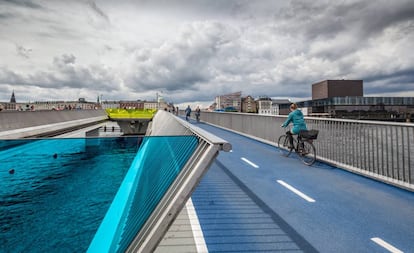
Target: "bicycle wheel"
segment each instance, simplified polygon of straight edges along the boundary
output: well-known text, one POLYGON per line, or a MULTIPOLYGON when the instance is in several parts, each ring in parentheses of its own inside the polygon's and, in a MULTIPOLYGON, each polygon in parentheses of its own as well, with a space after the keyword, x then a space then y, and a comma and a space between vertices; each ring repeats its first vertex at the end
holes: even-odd
MULTIPOLYGON (((302 142, 303 143, 303 147, 298 147, 299 151, 298 152, 299 156, 303 163, 309 166, 311 166, 316 160, 316 150, 313 144, 307 140, 306 140, 302 142)), ((300 144, 300 143, 298 144, 299 146, 300 144)))
MULTIPOLYGON (((294 150, 294 147, 290 147, 289 139, 287 135, 281 135, 278 140, 278 150, 280 154, 287 157, 288 156, 291 154, 292 150, 294 150)), ((294 138, 294 145, 296 140, 294 138)))

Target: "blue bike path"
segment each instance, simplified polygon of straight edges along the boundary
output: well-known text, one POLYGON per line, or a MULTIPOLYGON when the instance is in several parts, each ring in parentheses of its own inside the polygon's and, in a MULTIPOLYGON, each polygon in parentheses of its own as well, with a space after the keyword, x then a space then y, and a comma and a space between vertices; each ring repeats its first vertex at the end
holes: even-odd
POLYGON ((279 156, 277 148, 227 130, 198 122, 197 126, 226 140, 232 144, 233 152, 221 152, 194 193, 193 200, 207 244, 210 252, 275 252, 371 252, 414 252, 414 193, 379 182, 318 162, 310 167, 305 165, 297 158, 279 156), (228 233, 226 237, 212 234, 212 227, 223 226, 228 233), (243 237, 242 230, 255 231, 260 228, 256 236, 243 237), (249 215, 241 215, 228 210, 238 210, 249 215), (267 234, 261 237, 262 231, 267 231, 271 236, 267 234), (233 241, 228 241, 228 236, 233 234, 233 241), (210 210, 210 214, 203 216, 205 210, 210 210), (250 227, 243 220, 251 221, 250 227), (219 183, 226 178, 226 184, 219 183), (227 214, 231 221, 224 219, 227 214), (271 243, 280 242, 276 246, 271 243))

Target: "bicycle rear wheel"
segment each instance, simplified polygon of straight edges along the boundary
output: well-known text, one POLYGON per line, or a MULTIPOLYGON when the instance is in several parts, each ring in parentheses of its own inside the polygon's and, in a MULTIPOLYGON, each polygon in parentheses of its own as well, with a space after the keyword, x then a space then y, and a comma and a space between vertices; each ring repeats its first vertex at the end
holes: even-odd
MULTIPOLYGON (((292 147, 290 147, 289 139, 287 135, 281 135, 278 140, 278 150, 280 154, 287 157, 288 156, 289 156, 294 148, 294 146, 292 147)), ((294 145, 296 140, 294 138, 294 145)))
POLYGON ((311 166, 316 160, 316 150, 313 144, 307 140, 303 141, 303 147, 298 147, 299 151, 298 152, 299 156, 303 163, 309 166, 311 166))

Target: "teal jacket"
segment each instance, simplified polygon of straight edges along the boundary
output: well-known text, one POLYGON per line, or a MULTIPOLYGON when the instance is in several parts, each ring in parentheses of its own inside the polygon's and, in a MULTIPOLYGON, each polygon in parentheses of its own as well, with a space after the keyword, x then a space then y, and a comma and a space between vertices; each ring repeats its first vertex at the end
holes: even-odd
POLYGON ((290 131, 294 134, 298 134, 300 130, 307 130, 307 127, 304 118, 303 113, 299 110, 297 109, 289 113, 288 117, 284 123, 283 122, 282 127, 286 127, 291 123, 293 123, 293 127, 290 131))

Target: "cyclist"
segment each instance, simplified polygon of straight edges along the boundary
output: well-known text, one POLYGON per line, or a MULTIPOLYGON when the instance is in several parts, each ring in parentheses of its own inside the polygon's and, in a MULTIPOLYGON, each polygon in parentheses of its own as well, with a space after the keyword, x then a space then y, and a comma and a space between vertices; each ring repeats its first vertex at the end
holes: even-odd
POLYGON ((280 126, 284 128, 286 127, 291 123, 293 123, 293 128, 289 131, 285 132, 289 139, 290 145, 292 148, 293 146, 293 139, 292 135, 294 135, 298 134, 302 130, 307 130, 307 127, 304 118, 303 113, 298 108, 297 104, 293 103, 290 106, 290 112, 286 121, 280 126))

